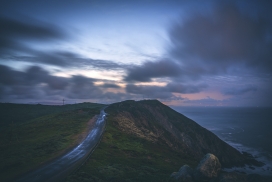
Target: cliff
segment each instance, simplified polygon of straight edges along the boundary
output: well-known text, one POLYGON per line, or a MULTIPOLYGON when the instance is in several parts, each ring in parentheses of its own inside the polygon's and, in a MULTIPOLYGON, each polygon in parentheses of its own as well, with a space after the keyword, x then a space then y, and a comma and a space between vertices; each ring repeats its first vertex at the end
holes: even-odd
MULTIPOLYGON (((156 100, 134 101, 130 100, 109 105, 105 110, 107 114, 106 119, 106 128, 100 143, 87 162, 77 171, 67 177, 66 181, 72 182, 81 181, 167 181, 171 181, 170 176, 173 172, 187 165, 194 169, 198 169, 198 162, 208 153, 214 154, 218 159, 223 168, 228 166, 259 163, 249 156, 244 155, 221 140, 215 135, 188 118, 156 100)), ((237 177, 228 173, 224 174, 230 177, 237 177)), ((221 179, 221 173, 217 176, 221 179)))
POLYGON ((192 120, 177 112, 167 106, 156 100, 151 100, 135 101, 130 100, 121 102, 110 105, 106 110, 115 126, 122 131, 126 133, 143 139, 159 145, 166 146, 170 149, 191 157, 199 161, 206 153, 212 153, 216 155, 223 167, 237 166, 241 166, 245 164, 253 164, 258 165, 260 164, 249 156, 242 154, 238 151, 220 139, 213 133, 202 127, 192 120))

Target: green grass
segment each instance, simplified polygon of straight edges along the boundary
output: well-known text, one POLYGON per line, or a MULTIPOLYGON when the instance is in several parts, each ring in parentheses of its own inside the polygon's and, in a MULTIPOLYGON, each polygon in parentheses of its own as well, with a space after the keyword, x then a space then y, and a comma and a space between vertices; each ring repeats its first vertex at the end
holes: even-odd
POLYGON ((193 167, 196 166, 197 162, 181 154, 170 149, 168 146, 156 144, 121 131, 117 127, 110 114, 107 120, 107 126, 101 142, 89 159, 79 170, 67 177, 66 181, 72 182, 73 181, 168 181, 172 172, 177 171, 182 165, 187 164, 193 167))
POLYGON ((22 104, 4 103, 0 103, 0 131, 5 129, 5 128, 10 126, 10 124, 17 124, 19 125, 29 121, 29 120, 43 116, 49 114, 59 113, 62 112, 67 111, 84 108, 89 108, 100 107, 104 106, 102 104, 92 103, 84 103, 55 106, 50 105, 46 105, 36 104, 37 105, 29 104, 22 104))
POLYGON ((6 126, 0 131, 0 181, 7 181, 42 164, 47 161, 56 157, 63 153, 76 144, 79 140, 80 135, 87 127, 87 123, 94 115, 99 114, 102 105, 94 104, 83 104, 65 106, 21 105, 8 105, 8 112, 4 113, 0 113, 1 118, 15 118, 17 122, 7 122, 7 120, 1 120, 1 123, 6 126), (22 113, 22 118, 19 117, 22 113))

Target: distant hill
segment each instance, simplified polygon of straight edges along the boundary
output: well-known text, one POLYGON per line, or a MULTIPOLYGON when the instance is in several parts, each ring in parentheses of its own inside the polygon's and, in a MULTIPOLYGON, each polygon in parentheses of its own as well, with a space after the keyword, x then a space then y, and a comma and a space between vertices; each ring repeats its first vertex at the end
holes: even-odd
POLYGON ((195 167, 201 158, 208 153, 212 153, 218 157, 223 167, 238 166, 246 164, 258 164, 258 162, 248 156, 241 153, 220 139, 216 135, 197 124, 197 123, 156 100, 149 100, 137 101, 129 100, 109 105, 106 109, 107 117, 107 124, 105 132, 99 145, 85 165, 75 173, 69 176, 66 180, 71 181, 85 180, 104 181, 168 181, 170 175, 173 171, 177 171, 182 165, 186 164, 195 167))
POLYGON ((31 104, 24 104, 4 103, 0 103, 0 130, 3 129, 11 124, 17 124, 19 125, 32 119, 33 119, 49 114, 54 114, 66 111, 69 111, 77 109, 86 108, 102 107, 104 105, 102 104, 101 104, 85 102, 85 103, 74 104, 60 105, 53 105, 31 104))

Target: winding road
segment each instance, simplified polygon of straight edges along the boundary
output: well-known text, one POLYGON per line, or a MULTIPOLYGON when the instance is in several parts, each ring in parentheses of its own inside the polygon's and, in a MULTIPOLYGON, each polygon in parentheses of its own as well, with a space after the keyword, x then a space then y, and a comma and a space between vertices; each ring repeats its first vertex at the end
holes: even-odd
POLYGON ((103 109, 102 109, 93 128, 83 142, 81 143, 71 151, 62 156, 48 164, 24 176, 18 180, 16 181, 21 182, 30 182, 59 181, 64 178, 71 172, 78 168, 81 164, 82 165, 89 155, 92 152, 96 145, 99 141, 103 133, 105 125, 105 118, 106 114, 103 109))

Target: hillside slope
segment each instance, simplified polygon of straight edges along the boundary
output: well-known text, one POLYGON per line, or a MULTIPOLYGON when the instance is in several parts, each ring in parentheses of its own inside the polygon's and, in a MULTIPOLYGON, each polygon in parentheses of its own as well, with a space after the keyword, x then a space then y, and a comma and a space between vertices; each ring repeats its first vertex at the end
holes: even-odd
POLYGON ((188 118, 166 106, 156 100, 146 100, 144 101, 126 101, 112 104, 106 108, 107 117, 106 121, 107 123, 105 132, 100 143, 87 162, 77 171, 67 177, 66 181, 160 181, 168 181, 171 173, 178 170, 182 165, 187 164, 194 168, 202 157, 207 153, 214 153, 219 159, 223 166, 241 165, 245 163, 254 162, 254 160, 248 158, 221 140, 215 135, 188 118))
POLYGON ((94 124, 95 119, 94 116, 98 114, 103 105, 92 103, 84 103, 72 105, 57 106, 41 105, 19 104, 9 104, 1 103, 0 106, 0 152, 0 181, 10 181, 26 172, 35 168, 54 158, 63 154, 81 141, 89 131, 94 124))
POLYGON ((226 167, 236 165, 241 165, 245 163, 254 163, 254 160, 250 160, 247 156, 243 155, 238 151, 220 139, 213 133, 202 127, 195 122, 156 100, 146 100, 142 101, 128 101, 112 104, 105 110, 114 119, 112 119, 119 129, 125 132, 158 144, 165 145, 174 150, 191 156, 198 160, 208 153, 213 153, 218 157, 222 165, 226 167))

